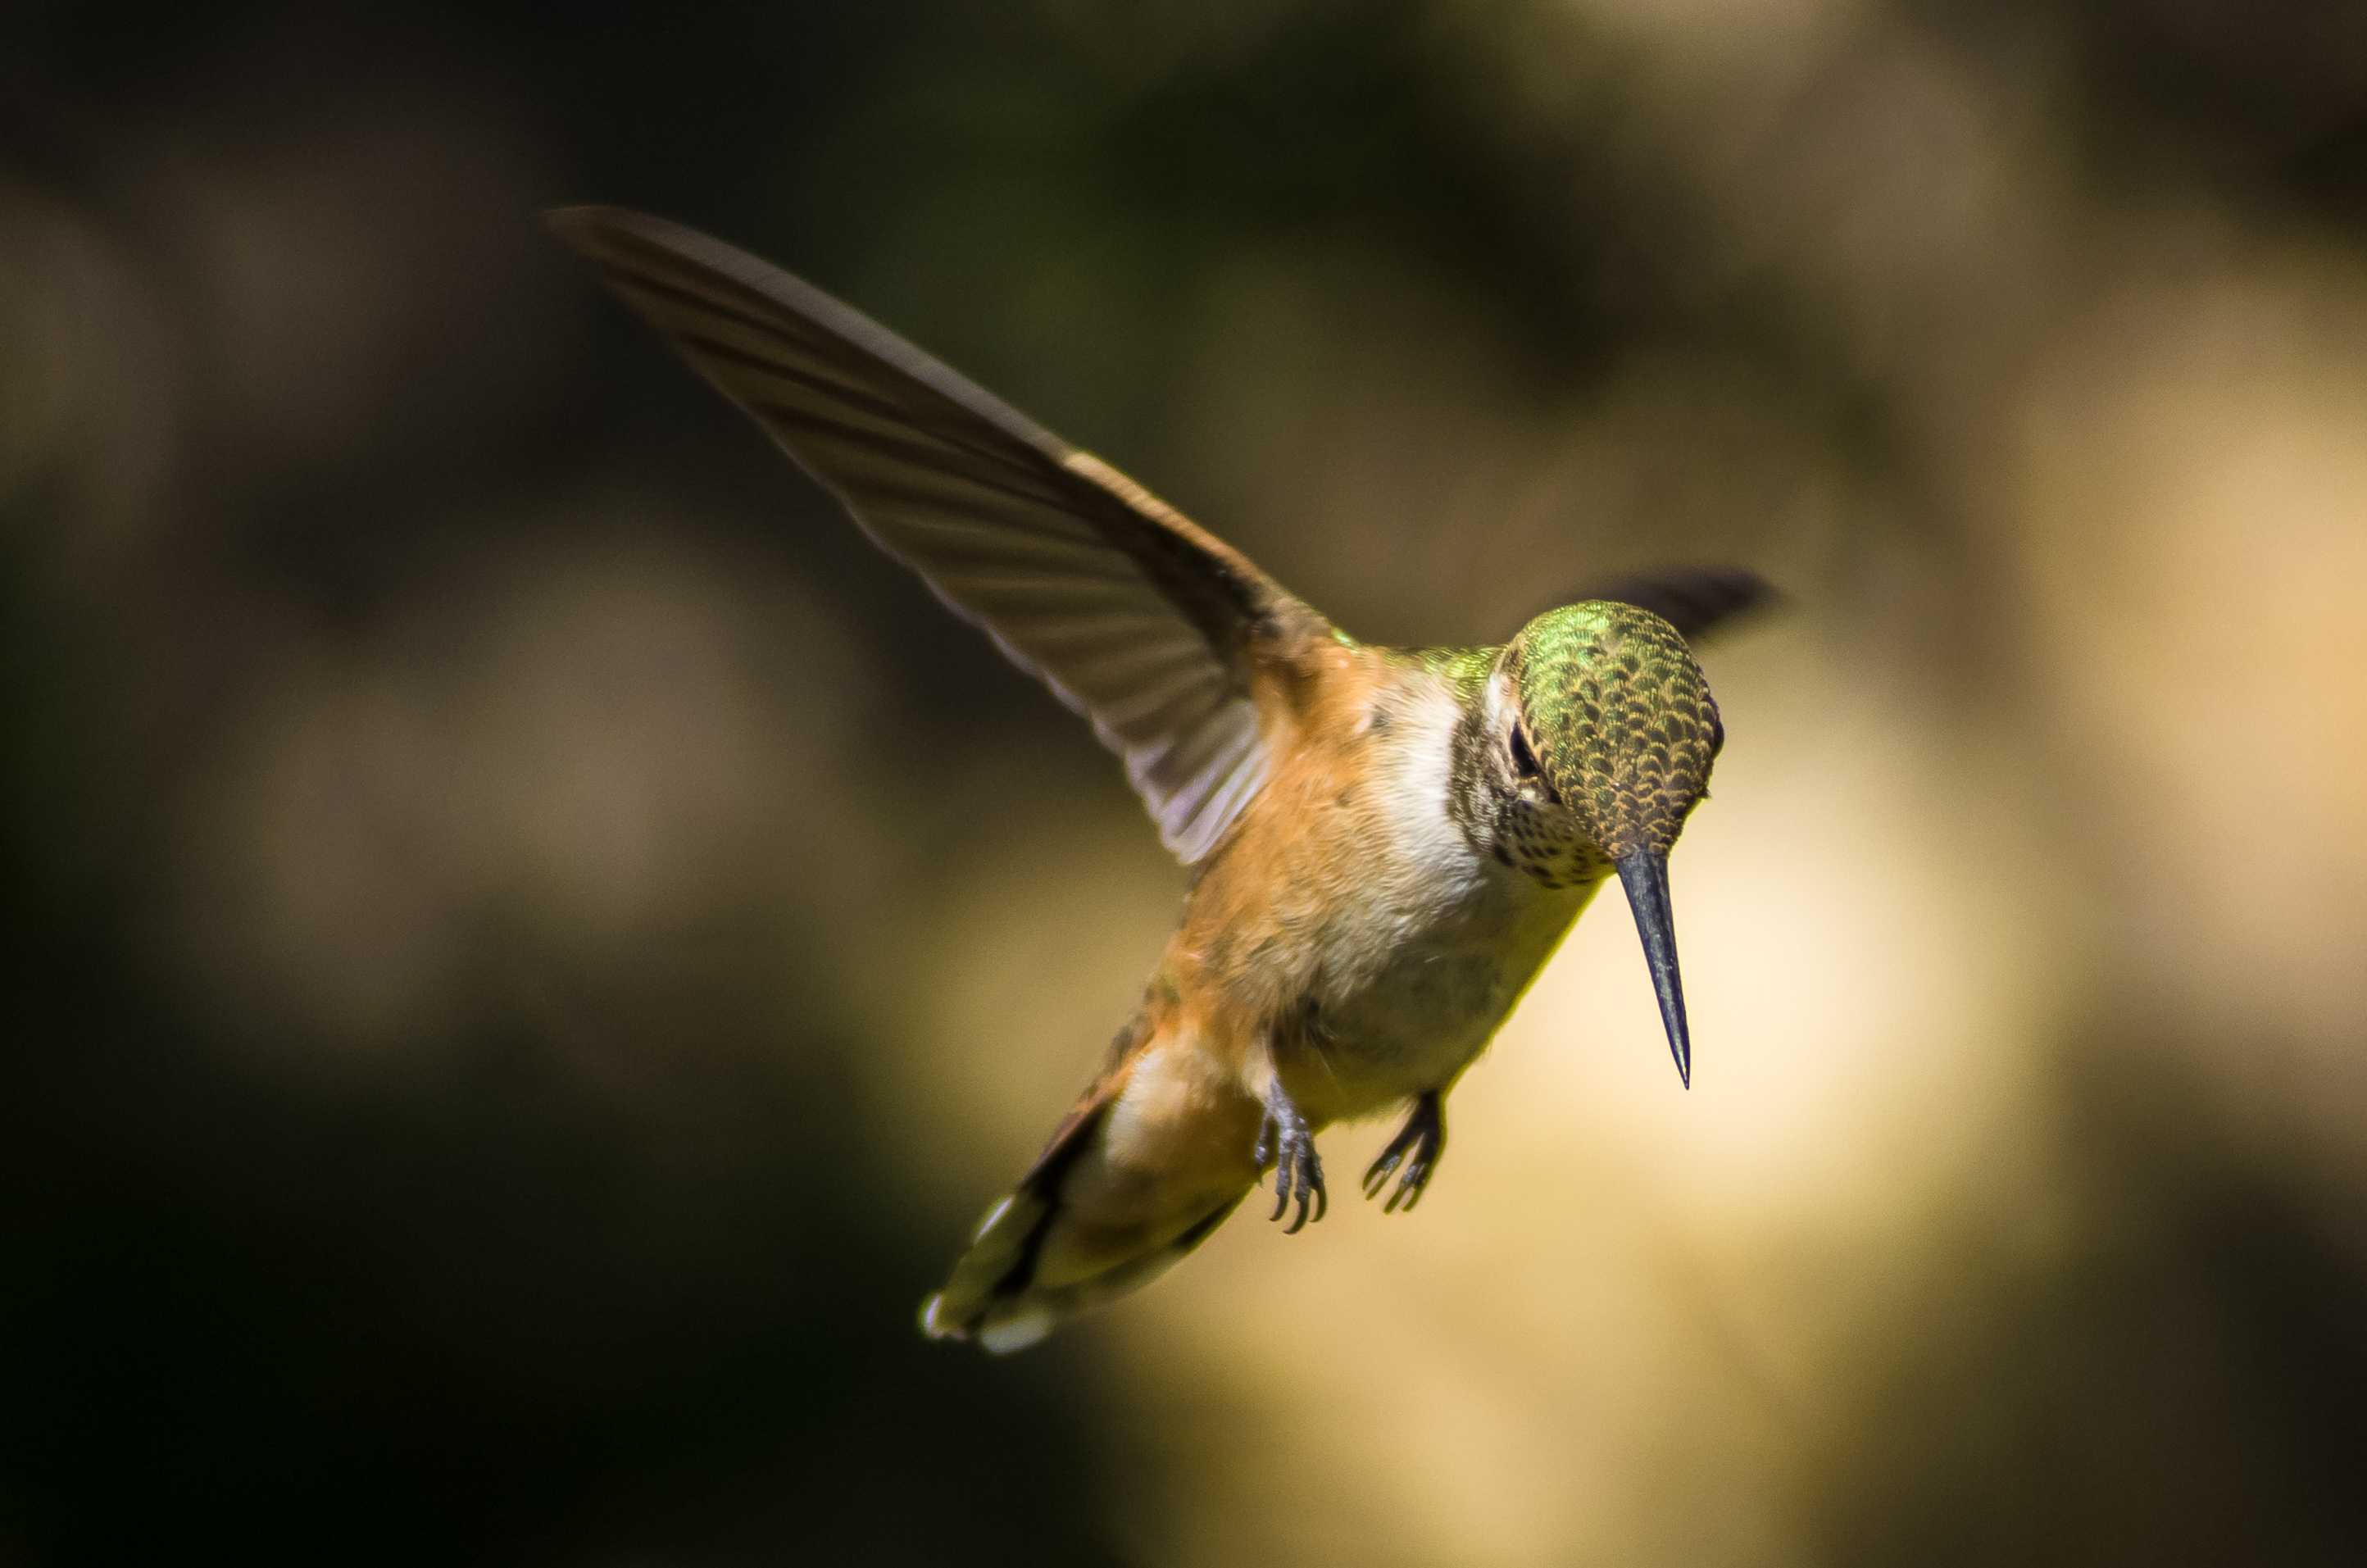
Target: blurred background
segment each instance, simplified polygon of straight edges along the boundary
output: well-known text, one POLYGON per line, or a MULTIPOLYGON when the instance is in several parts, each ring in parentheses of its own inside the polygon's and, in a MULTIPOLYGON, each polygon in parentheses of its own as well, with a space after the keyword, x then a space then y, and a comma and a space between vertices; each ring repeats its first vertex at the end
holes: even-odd
MULTIPOLYGON (((1239 0, 582 8, 562 27, 519 5, 92 6, 28 0, 0 14, 0 1565, 142 1562, 233 1551, 247 1562, 1418 1564, 2339 1563, 2367 1555, 2367 11, 2347 0, 1239 0), (912 1311, 1084 1081, 1158 952, 1184 882, 1090 734, 886 559, 538 227, 543 207, 630 204, 716 232, 814 279, 1169 497, 1366 640, 1494 642, 1563 590, 1655 562, 1750 564, 1791 599, 1705 651, 1730 744, 1673 867, 1699 1070, 1680 1093, 1617 896, 1588 919, 1455 1098, 1454 1154, 1415 1218, 1350 1201, 1295 1239, 1244 1216, 1155 1289, 1007 1361, 920 1339, 912 1311)), ((1387 1138, 1379 1125, 1326 1135, 1335 1177, 1387 1138)))

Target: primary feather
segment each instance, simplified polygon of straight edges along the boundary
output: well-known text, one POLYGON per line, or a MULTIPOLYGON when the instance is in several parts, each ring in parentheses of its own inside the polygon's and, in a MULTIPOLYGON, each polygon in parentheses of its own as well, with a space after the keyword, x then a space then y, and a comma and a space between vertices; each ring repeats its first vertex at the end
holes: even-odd
POLYGON ((551 227, 600 265, 609 283, 850 510, 880 546, 915 570, 947 604, 989 631, 1004 653, 1090 721, 1101 740, 1119 755, 1170 849, 1187 864, 1203 858, 1223 836, 1270 771, 1248 673, 1249 645, 1262 626, 1314 615, 1235 551, 1093 456, 1073 448, 876 324, 787 273, 717 240, 649 216, 604 207, 555 211, 551 227))

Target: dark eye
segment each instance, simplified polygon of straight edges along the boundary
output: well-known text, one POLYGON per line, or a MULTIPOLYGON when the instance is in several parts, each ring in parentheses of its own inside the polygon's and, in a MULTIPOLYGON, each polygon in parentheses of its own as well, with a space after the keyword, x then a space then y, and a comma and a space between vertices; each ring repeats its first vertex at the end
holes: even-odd
POLYGON ((1524 727, 1516 722, 1512 731, 1510 750, 1512 765, 1517 778, 1523 780, 1532 780, 1539 778, 1540 770, 1526 738, 1524 727))

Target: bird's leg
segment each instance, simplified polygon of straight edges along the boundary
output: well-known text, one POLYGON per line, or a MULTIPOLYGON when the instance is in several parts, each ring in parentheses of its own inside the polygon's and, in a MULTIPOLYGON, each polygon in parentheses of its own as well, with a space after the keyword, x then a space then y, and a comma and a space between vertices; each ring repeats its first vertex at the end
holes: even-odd
POLYGON ((1376 1198, 1392 1172, 1403 1167, 1395 1191, 1385 1205, 1385 1212, 1394 1213, 1401 1207, 1410 1212, 1422 1194, 1443 1153, 1446 1137, 1441 1093, 1432 1089, 1418 1096, 1402 1129, 1365 1173, 1363 1185, 1367 1199, 1376 1198))
POLYGON ((1271 1219, 1279 1221, 1295 1200, 1297 1212, 1285 1233, 1296 1233, 1312 1219, 1321 1220, 1329 1206, 1320 1163, 1308 1122, 1282 1085, 1278 1073, 1271 1078, 1263 1098, 1264 1113, 1253 1155, 1261 1170, 1271 1161, 1275 1170, 1276 1206, 1271 1219))

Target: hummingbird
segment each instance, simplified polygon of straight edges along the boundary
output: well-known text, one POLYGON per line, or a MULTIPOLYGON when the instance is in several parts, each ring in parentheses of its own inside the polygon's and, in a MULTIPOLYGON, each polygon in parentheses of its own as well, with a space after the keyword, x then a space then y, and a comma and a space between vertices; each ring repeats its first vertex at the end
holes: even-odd
POLYGON ((1694 571, 1630 580, 1535 615, 1501 646, 1410 650, 1362 643, 1212 535, 1097 457, 1072 447, 832 297, 733 246, 667 222, 615 208, 555 210, 548 221, 700 371, 840 501, 872 539, 1084 719, 1122 762, 1167 847, 1194 872, 1179 925, 1097 1074, 1013 1189, 991 1205, 921 1319, 926 1334, 1008 1352, 1151 1280, 1197 1246, 1273 1172, 1273 1218, 1295 1234, 1329 1208, 1318 1131, 1406 1107, 1403 1125, 1362 1178, 1365 1197, 1410 1212, 1435 1176, 1446 1142, 1444 1102, 1602 885, 1615 873, 1630 903, 1682 1085, 1690 1086, 1691 1048, 1669 896, 1668 858, 1724 744, 1722 719, 1685 637, 1766 597, 1766 585, 1745 571, 1694 571))

